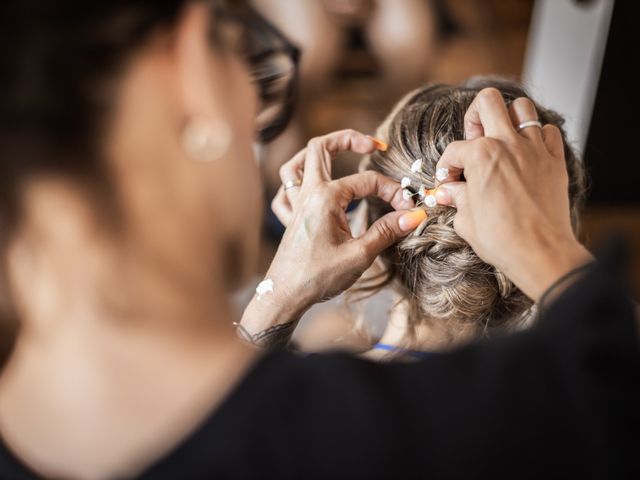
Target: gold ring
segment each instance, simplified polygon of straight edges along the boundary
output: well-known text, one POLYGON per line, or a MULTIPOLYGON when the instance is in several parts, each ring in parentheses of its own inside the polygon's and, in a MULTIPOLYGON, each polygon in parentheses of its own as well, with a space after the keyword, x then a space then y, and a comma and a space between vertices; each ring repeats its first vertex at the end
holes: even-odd
POLYGON ((301 186, 302 182, 299 178, 295 180, 290 180, 286 181, 283 185, 284 187, 284 191, 286 191, 289 189, 301 186))

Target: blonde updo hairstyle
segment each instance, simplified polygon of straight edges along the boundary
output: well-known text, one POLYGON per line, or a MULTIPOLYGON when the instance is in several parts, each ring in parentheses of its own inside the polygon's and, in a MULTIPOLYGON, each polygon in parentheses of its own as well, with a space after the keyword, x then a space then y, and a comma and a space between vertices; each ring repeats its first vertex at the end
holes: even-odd
MULTIPOLYGON (((384 269, 382 281, 366 288, 375 290, 392 282, 408 303, 408 323, 413 328, 421 322, 436 322, 453 336, 462 331, 473 332, 473 336, 484 336, 495 330, 510 328, 531 317, 532 302, 500 271, 480 259, 466 242, 454 232, 453 223, 456 210, 450 207, 427 208, 429 217, 426 226, 420 235, 411 234, 383 253, 381 258, 384 269)), ((377 136, 390 145, 386 151, 377 151, 365 159, 362 169, 373 170, 400 181, 405 176, 411 179, 410 189, 414 194, 422 184, 433 189, 436 163, 450 142, 464 139, 464 114, 477 93, 485 87, 495 87, 501 92, 507 104, 519 97, 529 97, 524 89, 516 83, 505 79, 484 77, 471 79, 459 86, 433 84, 414 90, 402 99, 378 129, 377 136), (415 160, 422 160, 422 169, 414 174, 410 169, 415 160)), ((569 177, 568 195, 570 200, 572 225, 577 234, 585 187, 584 166, 567 142, 563 126, 564 120, 559 114, 536 104, 539 120, 544 124, 551 124, 560 128, 565 146, 564 150, 569 177)), ((367 199, 368 221, 372 222, 391 210, 389 206, 375 199, 367 199)))

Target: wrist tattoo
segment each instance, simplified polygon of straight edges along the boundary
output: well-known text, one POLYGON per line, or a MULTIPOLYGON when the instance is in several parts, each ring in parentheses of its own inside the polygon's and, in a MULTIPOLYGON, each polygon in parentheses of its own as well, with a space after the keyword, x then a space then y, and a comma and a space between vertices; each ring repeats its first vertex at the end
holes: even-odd
POLYGON ((254 334, 250 333, 245 327, 240 324, 237 325, 237 333, 241 339, 245 341, 261 348, 274 349, 278 349, 285 348, 289 342, 292 335, 295 329, 297 322, 296 320, 285 323, 275 325, 254 334))

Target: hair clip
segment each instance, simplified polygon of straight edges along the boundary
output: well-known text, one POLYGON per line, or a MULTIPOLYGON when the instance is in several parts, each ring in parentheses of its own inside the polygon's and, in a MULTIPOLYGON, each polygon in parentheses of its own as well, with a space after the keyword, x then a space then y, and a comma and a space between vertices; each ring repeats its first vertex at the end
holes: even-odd
POLYGON ((411 191, 406 188, 405 187, 402 191, 403 198, 404 200, 408 200, 413 199, 411 198, 417 194, 411 192, 411 191))
POLYGON ((437 205, 437 200, 435 196, 435 189, 429 189, 423 184, 419 187, 418 193, 421 199, 421 203, 424 203, 427 207, 432 208, 437 205))
MULTIPOLYGON (((424 199, 424 202, 427 207, 432 208, 437 206, 437 200, 434 194, 430 193, 431 194, 426 195, 424 199)), ((430 190, 431 193, 434 190, 430 190)))
POLYGON ((411 169, 411 172, 416 173, 422 170, 422 159, 418 159, 413 162, 410 169, 411 169))

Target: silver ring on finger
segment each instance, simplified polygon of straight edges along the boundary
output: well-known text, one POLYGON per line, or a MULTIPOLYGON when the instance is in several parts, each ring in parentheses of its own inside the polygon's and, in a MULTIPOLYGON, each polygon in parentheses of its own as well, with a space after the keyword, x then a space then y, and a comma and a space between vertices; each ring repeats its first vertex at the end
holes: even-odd
POLYGON ((296 180, 290 180, 286 181, 283 185, 284 189, 284 191, 286 191, 292 188, 300 187, 302 183, 303 182, 299 179, 294 179, 296 180))
POLYGON ((537 127, 541 129, 542 129, 542 124, 540 121, 536 120, 531 120, 520 123, 518 126, 517 129, 518 132, 525 128, 532 127, 537 127))

